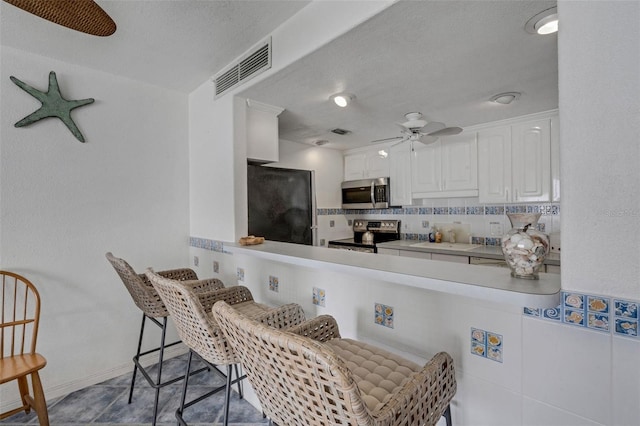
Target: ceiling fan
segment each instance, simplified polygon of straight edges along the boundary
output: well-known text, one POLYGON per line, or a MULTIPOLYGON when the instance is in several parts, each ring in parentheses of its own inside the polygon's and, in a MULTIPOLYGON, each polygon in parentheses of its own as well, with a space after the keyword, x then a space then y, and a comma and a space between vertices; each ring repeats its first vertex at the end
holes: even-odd
POLYGON ((371 143, 379 143, 394 140, 398 140, 398 144, 408 140, 414 141, 418 141, 424 144, 429 144, 437 141, 439 137, 444 136, 455 135, 460 133, 464 130, 459 127, 447 127, 444 123, 438 122, 428 122, 423 119, 422 113, 418 112, 405 113, 406 122, 402 123, 394 123, 401 128, 402 136, 380 139, 372 141, 371 143))

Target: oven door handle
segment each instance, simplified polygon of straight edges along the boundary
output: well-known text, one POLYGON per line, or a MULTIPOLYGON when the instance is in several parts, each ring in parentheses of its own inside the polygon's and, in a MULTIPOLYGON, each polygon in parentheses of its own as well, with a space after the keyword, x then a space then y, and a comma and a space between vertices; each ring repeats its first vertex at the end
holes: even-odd
POLYGON ((372 181, 371 184, 370 194, 372 206, 372 208, 375 208, 375 181, 372 181))

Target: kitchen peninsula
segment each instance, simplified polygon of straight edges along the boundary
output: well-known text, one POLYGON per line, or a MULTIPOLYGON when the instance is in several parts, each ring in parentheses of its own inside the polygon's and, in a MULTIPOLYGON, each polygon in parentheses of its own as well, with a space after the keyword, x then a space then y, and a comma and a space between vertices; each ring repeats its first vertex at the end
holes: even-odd
POLYGON ((236 254, 248 255, 267 260, 310 268, 341 272, 357 276, 387 281, 395 284, 524 307, 547 308, 557 307, 560 299, 560 274, 540 274, 540 280, 524 280, 511 277, 508 269, 469 265, 462 267, 458 264, 453 263, 380 254, 376 255, 317 247, 269 241, 263 244, 252 246, 243 246, 233 243, 224 243, 224 251, 236 254))

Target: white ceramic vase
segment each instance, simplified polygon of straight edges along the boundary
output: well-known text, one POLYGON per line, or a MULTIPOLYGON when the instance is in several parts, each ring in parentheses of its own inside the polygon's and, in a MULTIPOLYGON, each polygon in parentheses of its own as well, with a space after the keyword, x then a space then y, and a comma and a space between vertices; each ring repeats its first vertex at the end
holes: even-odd
POLYGON ((509 213, 507 215, 511 223, 512 227, 502 238, 502 250, 513 277, 527 279, 538 279, 538 272, 544 261, 549 251, 549 239, 547 235, 537 230, 536 226, 541 214, 539 213, 509 213))

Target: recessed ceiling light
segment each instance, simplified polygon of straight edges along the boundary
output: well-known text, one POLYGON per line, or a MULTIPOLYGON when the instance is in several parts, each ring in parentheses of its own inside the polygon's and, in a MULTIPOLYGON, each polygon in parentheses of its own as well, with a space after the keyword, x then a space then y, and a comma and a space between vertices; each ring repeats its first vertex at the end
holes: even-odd
POLYGON ((502 93, 492 96, 490 99, 491 102, 499 103, 500 104, 507 105, 511 103, 519 98, 521 94, 518 92, 504 92, 506 93, 502 93))
POLYGON ((341 107, 346 107, 355 97, 354 95, 346 93, 340 93, 330 96, 330 99, 334 101, 337 106, 341 107))
POLYGON ((544 35, 554 33, 558 31, 558 20, 557 7, 552 7, 539 13, 530 19, 525 25, 525 29, 528 33, 544 35))

